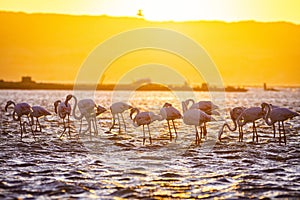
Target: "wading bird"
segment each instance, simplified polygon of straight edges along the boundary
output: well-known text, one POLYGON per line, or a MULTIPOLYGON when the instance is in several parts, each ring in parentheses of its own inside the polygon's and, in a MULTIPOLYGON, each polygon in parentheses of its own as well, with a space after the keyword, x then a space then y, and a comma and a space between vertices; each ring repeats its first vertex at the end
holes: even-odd
POLYGON ((75 104, 73 108, 73 117, 78 120, 81 120, 80 126, 79 135, 81 134, 82 120, 84 117, 88 123, 88 128, 82 133, 85 134, 88 130, 90 133, 91 136, 92 127, 91 129, 92 124, 93 126, 96 137, 98 135, 98 131, 97 126, 96 116, 106 111, 106 109, 100 106, 100 107, 91 99, 83 99, 78 101, 76 97, 73 95, 71 96, 75 99, 75 104), (76 109, 77 105, 80 112, 80 114, 78 117, 76 114, 76 109))
POLYGON ((215 121, 215 119, 203 111, 199 109, 188 109, 187 105, 185 101, 182 102, 183 118, 183 122, 187 125, 194 125, 195 127, 195 144, 198 145, 201 143, 202 134, 203 134, 201 126, 205 126, 204 125, 206 122, 215 121), (197 127, 199 126, 200 128, 200 137, 197 127))
POLYGON ((30 116, 32 121, 32 125, 34 125, 34 116, 36 119, 36 126, 35 130, 37 133, 37 131, 41 132, 42 130, 41 126, 39 122, 39 118, 44 116, 51 115, 51 113, 44 108, 40 106, 32 106, 32 112, 30 112, 30 116), (39 125, 39 130, 37 129, 38 127, 39 125))
POLYGON ((15 121, 19 121, 20 125, 21 136, 21 140, 22 140, 23 134, 23 128, 25 131, 25 124, 29 124, 31 127, 32 132, 35 139, 35 136, 31 125, 33 124, 30 121, 29 117, 32 110, 31 106, 27 103, 16 103, 10 100, 9 100, 6 105, 5 108, 6 113, 8 108, 11 105, 13 105, 13 109, 14 109, 12 116, 13 114, 13 118, 15 121), (22 125, 22 115, 27 116, 28 120, 28 122, 24 122, 22 125))
POLYGON ((219 141, 221 141, 221 137, 223 133, 225 127, 227 127, 231 132, 232 130, 232 132, 236 130, 238 126, 239 135, 239 139, 240 141, 241 128, 242 127, 237 124, 237 119, 242 113, 246 108, 244 107, 236 107, 230 110, 230 115, 232 122, 233 120, 234 126, 232 129, 229 124, 225 122, 220 130, 218 137, 219 141))
MULTIPOLYGON (((188 99, 184 101, 184 102, 188 109, 198 109, 204 112, 208 115, 220 115, 220 113, 215 110, 220 108, 211 101, 201 101, 194 103, 196 102, 192 99, 188 99), (192 104, 189 108, 190 101, 192 104)), ((206 123, 203 123, 203 126, 199 127, 204 130, 200 130, 203 131, 203 135, 206 136, 207 132, 206 125, 206 123)))
POLYGON ((181 113, 169 103, 165 103, 161 109, 160 110, 160 115, 163 117, 161 118, 167 120, 170 136, 170 141, 172 141, 172 134, 169 121, 171 120, 172 121, 174 132, 175 130, 176 137, 177 139, 177 132, 176 127, 174 123, 174 120, 179 119, 183 118, 182 117, 181 113))
POLYGON ((125 112, 125 111, 133 108, 132 106, 123 102, 116 102, 111 105, 110 108, 112 115, 112 125, 109 130, 110 131, 114 128, 116 117, 116 115, 118 120, 119 126, 119 134, 121 131, 121 124, 119 115, 121 115, 125 130, 126 133, 126 124, 124 119, 123 112, 125 112))
POLYGON ((67 102, 69 102, 73 95, 67 95, 67 96, 64 102, 63 102, 60 100, 55 101, 54 104, 55 112, 63 121, 64 129, 61 135, 60 134, 60 139, 63 136, 66 131, 67 128, 68 130, 69 137, 71 137, 70 130, 70 119, 71 109, 71 105, 67 102), (67 126, 65 120, 65 119, 67 116, 67 126))
POLYGON ((253 135, 252 140, 254 141, 256 135, 256 142, 258 142, 258 136, 256 127, 255 122, 257 120, 264 117, 264 113, 261 108, 262 107, 251 107, 246 109, 240 114, 240 115, 237 119, 237 125, 240 126, 241 131, 239 135, 239 141, 243 142, 243 126, 248 123, 252 123, 253 125, 253 135))
POLYGON ((280 145, 281 143, 281 133, 285 134, 284 135, 284 142, 286 145, 286 134, 284 126, 284 121, 291 119, 294 117, 299 116, 299 113, 292 111, 286 108, 282 108, 278 107, 272 109, 272 107, 270 104, 266 103, 262 103, 261 105, 262 109, 263 110, 267 109, 266 115, 264 117, 265 122, 270 126, 273 126, 274 137, 275 137, 276 127, 275 128, 275 123, 278 122, 279 142, 280 145))
POLYGON ((145 134, 144 126, 147 125, 148 129, 149 138, 150 142, 150 144, 152 144, 152 140, 150 131, 149 124, 156 120, 162 121, 162 116, 154 114, 153 112, 139 112, 141 111, 137 108, 132 108, 130 112, 130 117, 132 120, 135 127, 143 126, 143 146, 145 143, 145 139, 146 141, 145 134), (133 118, 134 113, 136 113, 134 117, 133 118))

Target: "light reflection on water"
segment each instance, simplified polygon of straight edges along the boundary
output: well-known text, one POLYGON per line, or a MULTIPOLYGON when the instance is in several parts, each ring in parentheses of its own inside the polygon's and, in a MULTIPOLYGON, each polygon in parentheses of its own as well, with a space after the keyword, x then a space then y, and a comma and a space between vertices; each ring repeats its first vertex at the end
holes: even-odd
MULTIPOLYGON (((53 101, 64 98, 73 91, 18 91, 6 90, 0 91, 1 113, 1 136, 0 169, 1 173, 0 186, 0 198, 35 198, 39 197, 62 198, 93 198, 110 199, 114 197, 141 199, 178 198, 228 198, 232 199, 257 198, 269 198, 300 197, 300 181, 299 117, 286 122, 287 134, 288 141, 286 146, 278 144, 278 138, 273 138, 272 129, 259 120, 259 144, 252 143, 250 126, 243 143, 237 142, 237 133, 226 132, 222 143, 213 140, 224 120, 229 120, 228 109, 235 106, 258 106, 265 101, 279 106, 283 106, 299 112, 300 108, 299 89, 284 89, 280 92, 263 92, 259 89, 252 89, 246 93, 226 93, 226 99, 214 99, 220 107, 221 116, 217 117, 217 122, 209 124, 208 130, 212 144, 206 143, 209 147, 207 152, 203 148, 194 146, 194 128, 184 125, 180 119, 176 123, 179 129, 177 142, 168 142, 168 129, 165 121, 152 123, 150 127, 154 140, 152 146, 147 139, 145 147, 142 143, 142 129, 128 125, 127 133, 105 133, 111 123, 109 112, 104 113, 99 121, 100 136, 91 140, 87 136, 79 140, 66 138, 57 139, 63 129, 56 114, 40 121, 43 127, 43 133, 38 133, 38 141, 34 141, 30 132, 25 135, 24 142, 20 142, 20 137, 18 123, 13 121, 11 116, 3 110, 7 100, 13 100, 17 102, 27 102, 32 105, 42 105, 54 114, 53 101)), ((181 111, 181 106, 175 95, 167 92, 139 92, 130 94, 129 102, 142 110, 149 110, 158 113, 161 106, 167 101, 171 103, 181 111)), ((95 102, 107 108, 111 105, 112 92, 97 91, 95 95, 95 102)), ((210 95, 205 92, 195 93, 196 99, 209 99, 210 95)), ((75 135, 80 123, 71 117, 73 129, 72 134, 75 135)), ((83 98, 87 95, 83 92, 79 94, 78 99, 83 98)), ((126 112, 127 123, 131 123, 126 112)))

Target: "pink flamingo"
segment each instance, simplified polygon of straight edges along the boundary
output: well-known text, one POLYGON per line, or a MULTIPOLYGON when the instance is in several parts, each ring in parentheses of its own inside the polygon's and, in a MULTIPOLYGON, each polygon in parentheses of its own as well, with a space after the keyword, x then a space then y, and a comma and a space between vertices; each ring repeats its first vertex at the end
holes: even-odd
MULTIPOLYGON (((244 107, 236 107, 230 110, 230 116, 234 124, 234 126, 235 127, 231 128, 228 123, 224 123, 221 129, 220 130, 218 137, 219 141, 221 141, 221 137, 223 133, 225 127, 227 127, 229 130, 233 132, 234 131, 238 128, 237 127, 239 128, 239 137, 241 133, 241 125, 240 127, 237 123, 237 119, 242 113, 246 108, 244 107)), ((240 136, 239 139, 240 141, 240 136)))
POLYGON ((42 130, 41 126, 38 119, 41 117, 49 115, 51 115, 51 113, 44 108, 40 106, 32 106, 32 112, 30 112, 30 116, 32 120, 32 121, 34 125, 34 119, 33 119, 35 116, 36 120, 36 127, 35 131, 37 132, 38 131, 37 129, 38 125, 40 129, 39 132, 43 131, 42 130))
POLYGON ((181 113, 169 103, 165 103, 161 109, 160 110, 160 114, 162 117, 162 119, 166 119, 167 120, 170 136, 170 141, 172 141, 172 134, 169 122, 171 119, 173 126, 177 139, 177 132, 176 127, 174 123, 174 120, 179 119, 183 118, 182 117, 181 113))
POLYGON ((241 132, 239 135, 239 141, 243 141, 243 126, 248 123, 252 123, 253 125, 253 142, 256 135, 256 142, 258 142, 258 136, 256 127, 255 122, 257 120, 264 117, 264 113, 261 108, 262 107, 251 107, 246 109, 240 114, 241 115, 237 118, 236 122, 237 121, 238 126, 240 126, 241 132))
POLYGON ((143 146, 145 143, 145 139, 146 141, 145 134, 144 126, 147 125, 148 129, 149 138, 150 142, 150 144, 152 144, 152 140, 150 131, 149 124, 153 122, 154 121, 158 120, 162 120, 162 117, 159 115, 157 115, 152 112, 139 112, 141 111, 137 108, 132 108, 130 112, 130 118, 132 119, 133 123, 134 126, 137 127, 142 125, 143 127, 143 146), (133 119, 133 115, 135 112, 136 114, 133 119))
MULTIPOLYGON (((25 131, 25 124, 30 124, 31 125, 29 117, 32 110, 31 106, 27 103, 16 103, 10 100, 9 100, 6 105, 5 108, 6 113, 8 108, 11 104, 12 105, 14 106, 14 110, 12 116, 13 114, 13 119, 20 122, 21 137, 21 141, 22 141, 23 133, 23 128, 25 131), (26 122, 25 121, 22 125, 22 121, 21 117, 24 115, 27 116, 28 120, 28 123, 26 122)), ((32 131, 35 139, 35 136, 33 130, 32 131)), ((32 125, 31 128, 32 130, 32 125)))
POLYGON ((279 136, 279 144, 281 144, 281 133, 285 134, 284 135, 284 142, 286 146, 286 134, 284 126, 284 121, 285 121, 294 117, 299 116, 299 113, 292 111, 286 108, 279 108, 281 107, 273 108, 272 110, 272 105, 271 105, 267 103, 263 103, 261 104, 262 110, 268 109, 267 110, 267 112, 265 116, 264 117, 265 122, 270 126, 273 126, 274 138, 275 136, 276 129, 275 127, 275 123, 278 122, 279 128, 278 126, 279 136))
POLYGON ((63 121, 64 129, 61 135, 60 134, 60 139, 63 136, 67 128, 68 128, 68 133, 70 138, 71 137, 70 130, 70 119, 71 109, 71 105, 67 102, 69 102, 73 95, 67 95, 67 96, 64 102, 63 102, 60 100, 58 100, 54 102, 55 112, 63 121), (67 116, 67 125, 66 127, 65 119, 67 116))
MULTIPOLYGON (((220 113, 216 111, 216 109, 220 108, 211 101, 201 101, 194 103, 196 102, 192 99, 186 99, 188 100, 184 101, 185 105, 188 107, 191 101, 192 105, 189 108, 190 109, 198 109, 204 112, 208 115, 220 115, 220 113)), ((203 126, 199 127, 202 129, 204 129, 200 131, 202 132, 203 130, 203 135, 206 136, 207 132, 206 124, 204 121, 203 126)))
POLYGON ((203 126, 206 122, 215 121, 215 119, 203 111, 199 109, 188 109, 187 106, 186 102, 182 102, 183 116, 183 122, 187 125, 194 125, 195 127, 196 134, 195 135, 195 144, 198 145, 201 143, 201 140, 203 132, 201 126, 203 126), (200 126, 200 137, 198 131, 197 126, 200 126))
POLYGON ((96 116, 106 111, 106 109, 100 106, 96 105, 96 103, 91 99, 84 99, 77 101, 77 99, 73 94, 72 98, 73 97, 75 101, 75 104, 73 108, 73 115, 75 119, 80 120, 81 120, 79 134, 80 136, 82 124, 82 119, 84 118, 87 120, 88 124, 88 129, 83 132, 83 134, 87 132, 88 131, 90 131, 90 136, 91 134, 91 123, 93 123, 93 127, 95 132, 95 135, 98 135, 98 132, 96 120, 96 116), (78 117, 75 112, 77 105, 81 114, 78 117))
POLYGON ((110 107, 110 108, 112 115, 113 121, 112 125, 109 130, 110 131, 112 130, 115 124, 116 115, 119 123, 119 134, 121 131, 121 125, 119 115, 121 115, 123 122, 125 130, 126 133, 126 124, 124 119, 123 112, 125 112, 125 111, 130 109, 133 108, 132 106, 123 102, 115 102, 117 103, 113 103, 110 107))

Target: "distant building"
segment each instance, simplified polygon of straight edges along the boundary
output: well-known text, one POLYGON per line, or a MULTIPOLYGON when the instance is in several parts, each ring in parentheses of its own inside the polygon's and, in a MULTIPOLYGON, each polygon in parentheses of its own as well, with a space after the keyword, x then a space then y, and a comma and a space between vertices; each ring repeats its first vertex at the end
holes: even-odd
POLYGON ((29 76, 23 76, 21 82, 24 83, 33 83, 35 82, 31 80, 33 79, 29 76))

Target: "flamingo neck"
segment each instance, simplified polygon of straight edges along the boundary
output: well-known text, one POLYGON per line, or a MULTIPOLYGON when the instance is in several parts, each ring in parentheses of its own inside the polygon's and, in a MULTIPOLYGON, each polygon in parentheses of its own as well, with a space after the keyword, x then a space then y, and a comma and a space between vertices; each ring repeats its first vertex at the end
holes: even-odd
POLYGON ((191 102, 192 103, 191 107, 194 103, 195 105, 195 103, 194 99, 188 99, 186 102, 186 104, 187 110, 190 103, 191 102))
POLYGON ((16 113, 16 111, 13 111, 13 115, 12 113, 13 117, 13 119, 16 121, 20 121, 20 115, 19 117, 16 113), (17 117, 15 116, 17 115, 17 117))
POLYGON ((140 110, 136 108, 132 108, 134 109, 131 109, 130 117, 132 120, 132 124, 136 127, 138 127, 138 125, 136 121, 136 117, 140 112, 140 110), (136 114, 132 119, 132 117, 135 112, 136 114))
MULTIPOLYGON (((266 106, 267 108, 267 112, 265 116, 264 115, 265 122, 268 123, 266 124, 270 126, 273 125, 272 119, 270 117, 271 107, 268 103, 266 106)), ((264 107, 263 108, 264 110, 264 107)))
MULTIPOLYGON (((83 118, 83 114, 82 114, 78 116, 77 116, 75 111, 77 106, 77 99, 74 95, 73 97, 75 101, 75 104, 73 108, 73 112, 72 110, 73 114, 73 117, 77 120, 81 120, 83 118)), ((67 103, 67 100, 66 101, 67 103)))
POLYGON ((188 109, 187 108, 187 104, 184 100, 182 103, 182 108, 184 114, 188 109))

